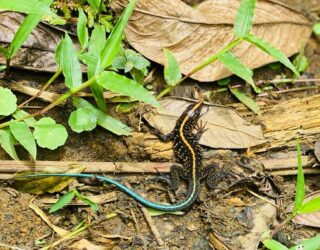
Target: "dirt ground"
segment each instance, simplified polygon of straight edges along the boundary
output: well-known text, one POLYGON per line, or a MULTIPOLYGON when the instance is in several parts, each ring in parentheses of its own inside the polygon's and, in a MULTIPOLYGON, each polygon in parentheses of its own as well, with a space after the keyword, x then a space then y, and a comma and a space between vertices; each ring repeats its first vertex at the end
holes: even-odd
MULTIPOLYGON (((274 203, 285 209, 293 202, 296 176, 270 178, 262 172, 263 167, 259 159, 277 153, 286 153, 294 149, 287 148, 274 152, 269 152, 247 157, 249 153, 239 150, 211 150, 204 148, 205 156, 204 165, 209 163, 214 155, 214 160, 219 162, 219 170, 226 169, 234 174, 225 176, 213 191, 203 183, 200 195, 193 207, 182 215, 165 214, 153 217, 151 222, 146 218, 139 204, 116 188, 109 186, 92 186, 75 181, 70 185, 70 189, 76 187, 82 194, 95 196, 109 195, 101 204, 99 213, 94 213, 90 207, 79 205, 69 206, 53 214, 48 213, 47 199, 60 198, 61 193, 35 196, 19 192, 12 188, 10 181, 0 181, 0 249, 39 249, 46 244, 55 242, 61 238, 29 205, 37 205, 48 217, 52 224, 65 230, 72 231, 83 221, 92 225, 71 240, 65 240, 53 249, 190 249, 209 250, 218 245, 217 241, 225 244, 231 249, 247 249, 243 246, 258 244, 261 233, 275 226, 284 219, 285 213, 270 203, 274 203), (249 189, 262 196, 270 202, 266 202, 248 192, 249 189), (159 231, 159 236, 155 236, 150 226, 154 226, 159 231), (163 240, 165 246, 159 247, 159 240, 163 240)), ((38 160, 73 161, 119 161, 126 162, 133 161, 139 162, 151 160, 150 155, 138 149, 132 150, 131 142, 127 138, 114 135, 98 127, 95 131, 78 134, 69 130, 69 138, 66 145, 54 151, 39 149, 38 160)), ((162 183, 154 181, 154 175, 141 175, 112 176, 130 183, 133 189, 145 194, 150 200, 174 202, 184 198, 185 184, 174 194, 162 183)), ((319 232, 313 228, 290 223, 276 235, 276 239, 288 246, 292 246, 301 240, 313 237, 319 232)), ((312 36, 304 52, 310 61, 306 74, 311 78, 320 78, 320 40, 312 36)), ((294 0, 285 2, 311 15, 319 14, 320 5, 319 1, 305 1, 294 0)), ((11 77, 18 79, 33 79, 35 86, 48 79, 49 75, 39 75, 33 72, 14 70, 11 77), (33 74, 38 75, 34 79, 33 74)), ((126 114, 117 113, 112 109, 113 115, 136 130, 141 126, 137 111, 126 114)), ((267 67, 255 71, 255 79, 271 79, 278 74, 291 74, 283 68, 274 71, 267 67)), ((72 107, 67 105, 67 108, 56 108, 48 113, 57 121, 65 125, 72 107)), ((277 96, 278 100, 283 100, 320 94, 319 88, 308 91, 294 92, 277 96)), ((306 194, 320 189, 319 176, 309 174, 306 178, 306 194)), ((235 102, 230 95, 223 94, 215 101, 220 104, 235 102)), ((314 140, 308 145, 303 145, 303 155, 311 154, 309 148, 313 148, 314 140)), ((22 159, 29 159, 24 150, 19 149, 18 153, 22 159)), ((0 148, 0 160, 10 159, 0 148)), ((49 91, 61 91, 61 85, 56 84, 49 91)), ((142 131, 148 131, 149 127, 142 124, 142 131)), ((42 102, 36 100, 33 104, 43 106, 42 102)), ((20 101, 25 100, 28 96, 20 95, 20 101)), ((287 88, 298 87, 302 85, 297 83, 287 88)), ((270 95, 264 98, 275 99, 270 95)), ((319 82, 312 85, 319 86, 319 82)))

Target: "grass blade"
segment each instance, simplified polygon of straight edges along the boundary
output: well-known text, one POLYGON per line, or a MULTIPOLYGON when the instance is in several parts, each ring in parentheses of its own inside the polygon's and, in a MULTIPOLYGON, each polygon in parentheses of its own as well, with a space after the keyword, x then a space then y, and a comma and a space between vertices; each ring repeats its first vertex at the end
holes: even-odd
POLYGON ((84 202, 85 203, 89 205, 93 210, 97 212, 98 210, 99 212, 99 205, 95 203, 88 198, 82 195, 76 190, 74 190, 74 192, 77 197, 78 198, 84 202))
POLYGON ((261 112, 259 107, 258 105, 253 99, 242 92, 236 89, 231 88, 229 87, 230 92, 241 102, 256 114, 259 116, 261 116, 261 112))
POLYGON ((150 104, 153 106, 158 107, 159 103, 157 102, 155 97, 147 90, 141 85, 133 80, 125 77, 114 72, 106 71, 105 71, 97 77, 97 82, 106 89, 120 94, 134 98, 134 99, 142 101, 150 104))
POLYGON ((107 67, 111 65, 115 57, 118 53, 121 43, 123 37, 124 29, 133 11, 135 4, 137 0, 131 0, 124 11, 110 34, 102 51, 101 52, 98 62, 96 73, 100 73, 107 67))
POLYGON ((263 40, 264 39, 259 38, 252 34, 250 34, 245 38, 243 38, 247 41, 255 45, 255 46, 259 48, 279 61, 284 65, 290 69, 297 77, 300 77, 300 75, 298 71, 290 61, 281 51, 274 47, 270 44, 263 40))
POLYGON ((164 49, 165 64, 164 69, 164 77, 167 84, 167 85, 171 86, 175 84, 174 83, 181 79, 182 76, 179 65, 176 59, 170 50, 166 49, 164 49))
POLYGON ((52 205, 49 211, 49 213, 53 213, 57 211, 65 206, 69 203, 70 203, 72 199, 73 199, 75 195, 74 191, 70 191, 68 192, 61 197, 56 203, 52 205))
POLYGON ((87 47, 88 43, 88 30, 86 26, 87 22, 87 18, 82 9, 80 7, 79 12, 79 14, 77 26, 77 35, 82 48, 83 49, 85 49, 87 47))
POLYGON ((28 14, 37 14, 43 16, 45 15, 56 16, 50 9, 47 5, 37 0, 27 0, 29 1, 23 0, 0 0, 0 10, 6 10, 20 12, 28 14))
POLYGON ((320 197, 316 197, 318 198, 315 198, 309 201, 302 205, 302 208, 298 211, 300 215, 301 214, 308 213, 312 213, 320 210, 320 197))
POLYGON ((234 27, 234 34, 239 37, 245 37, 249 35, 252 28, 253 20, 255 5, 256 1, 254 0, 242 0, 236 16, 234 27))
POLYGON ((223 63, 225 67, 227 67, 230 71, 238 76, 243 79, 251 85, 256 93, 261 93, 260 89, 256 86, 252 78, 253 74, 252 70, 248 68, 243 64, 240 61, 232 52, 228 51, 219 55, 218 59, 223 63))
POLYGON ((302 207, 303 202, 305 194, 305 186, 303 170, 302 165, 301 151, 300 147, 300 143, 298 141, 297 148, 298 167, 297 183, 296 186, 296 191, 294 204, 294 208, 292 213, 294 216, 299 212, 302 207))

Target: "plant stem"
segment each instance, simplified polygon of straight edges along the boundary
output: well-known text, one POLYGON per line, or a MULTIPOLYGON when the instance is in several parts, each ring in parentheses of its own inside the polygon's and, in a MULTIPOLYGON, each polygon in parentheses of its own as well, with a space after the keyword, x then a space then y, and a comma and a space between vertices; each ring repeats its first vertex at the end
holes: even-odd
MULTIPOLYGON (((95 76, 91 78, 90 79, 79 86, 62 95, 57 99, 55 100, 50 104, 39 111, 33 114, 30 114, 26 116, 15 120, 16 121, 20 121, 33 117, 41 115, 48 111, 71 96, 80 91, 88 87, 96 81, 96 76, 95 76)), ((9 126, 10 121, 0 124, 0 129, 5 127, 9 126)))
POLYGON ((173 84, 174 85, 169 86, 163 90, 159 95, 158 93, 157 99, 159 99, 165 95, 169 92, 176 86, 180 84, 186 79, 192 75, 205 67, 213 62, 217 60, 220 55, 231 50, 243 40, 243 38, 239 37, 241 38, 237 38, 229 43, 227 46, 222 49, 217 53, 210 57, 206 60, 197 66, 188 73, 182 78, 173 84))

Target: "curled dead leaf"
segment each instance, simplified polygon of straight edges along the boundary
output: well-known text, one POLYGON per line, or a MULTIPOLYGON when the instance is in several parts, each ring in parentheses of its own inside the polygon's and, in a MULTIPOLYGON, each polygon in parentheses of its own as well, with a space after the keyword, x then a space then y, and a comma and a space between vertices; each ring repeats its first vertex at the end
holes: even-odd
MULTIPOLYGON (((208 0, 201 3, 195 9, 178 0, 139 0, 125 32, 127 39, 136 50, 151 60, 164 65, 163 49, 167 48, 172 52, 180 65, 182 73, 186 74, 210 56, 216 53, 224 47, 234 39, 233 26, 237 10, 240 4, 239 0, 222 1, 218 0, 208 0)), ((302 14, 279 2, 268 0, 263 0, 256 3, 252 33, 263 39, 283 52, 286 56, 290 56, 298 52, 306 43, 311 33, 311 25, 308 19, 302 14)), ((274 59, 256 47, 246 42, 242 42, 233 51, 245 65, 253 69, 274 61, 274 59)), ((214 81, 232 74, 220 62, 216 61, 190 77, 200 81, 214 81)), ((126 0, 113 1, 112 7, 116 10, 122 9, 126 4, 126 0)))

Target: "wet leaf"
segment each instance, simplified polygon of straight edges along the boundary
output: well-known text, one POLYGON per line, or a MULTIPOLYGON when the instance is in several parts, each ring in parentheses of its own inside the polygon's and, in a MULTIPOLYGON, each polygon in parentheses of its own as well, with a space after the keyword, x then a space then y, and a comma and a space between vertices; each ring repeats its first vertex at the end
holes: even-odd
POLYGON ((52 205, 49 211, 49 213, 53 213, 57 211, 65 206, 73 199, 75 195, 74 191, 70 191, 68 192, 61 197, 56 203, 52 205))
POLYGON ((253 99, 242 92, 236 89, 230 88, 229 87, 230 92, 240 101, 251 110, 258 115, 261 116, 261 112, 259 107, 258 105, 253 99))
POLYGON ((181 79, 182 75, 181 74, 179 65, 176 59, 169 49, 164 49, 165 64, 164 69, 164 77, 166 81, 167 85, 171 86, 172 85, 176 82, 181 79))
POLYGON ((25 122, 21 121, 11 121, 9 125, 10 130, 13 135, 18 142, 28 151, 34 160, 36 159, 37 151, 35 140, 28 126, 25 122))
POLYGON ((47 148, 53 150, 60 146, 64 145, 67 139, 68 135, 68 134, 64 126, 60 124, 56 124, 56 123, 52 118, 46 117, 45 117, 36 122, 35 127, 34 133, 34 137, 37 141, 37 143, 40 147, 47 148))
POLYGON ((17 157, 16 151, 14 146, 16 142, 9 129, 1 129, 0 132, 0 144, 1 146, 10 156, 12 158, 15 160, 19 160, 18 155, 17 157))
POLYGON ((250 32, 252 28, 254 11, 256 2, 255 0, 242 0, 236 16, 234 27, 234 32, 236 36, 241 37, 246 37, 250 32))
POLYGON ((88 30, 86 26, 87 22, 87 18, 82 9, 79 9, 79 14, 77 26, 77 33, 79 41, 81 45, 82 49, 86 48, 88 43, 88 30))
POLYGON ((17 103, 16 105, 17 99, 15 95, 14 95, 10 89, 6 88, 0 87, 0 115, 7 116, 13 113, 17 108, 17 103))
POLYGON ((266 248, 272 250, 288 250, 288 248, 279 242, 275 240, 271 239, 267 239, 269 240, 264 240, 263 243, 266 248))
MULTIPOLYGON (((18 110, 12 115, 15 119, 19 119, 27 116, 28 115, 30 114, 23 110, 18 110)), ((36 122, 35 118, 31 117, 23 120, 29 127, 34 127, 34 126, 36 122)))
POLYGON ((75 111, 72 112, 69 118, 69 119, 68 123, 72 130, 78 133, 85 131, 90 131, 94 129, 96 127, 97 123, 97 116, 89 109, 84 108, 80 108, 75 111))
MULTIPOLYGON (((42 194, 47 192, 50 193, 58 192, 66 188, 69 184, 74 178, 70 177, 44 176, 46 177, 22 177, 30 174, 30 172, 18 173, 14 178, 14 182, 13 186, 18 190, 24 192, 34 194, 42 194)), ((80 167, 73 168, 63 173, 80 173, 84 171, 85 167, 79 166, 80 167)), ((56 173, 59 171, 51 172, 44 172, 47 173, 56 173)))
MULTIPOLYGON (((217 0, 203 1, 195 9, 179 0, 138 0, 136 9, 125 30, 127 40, 135 49, 149 59, 163 65, 165 61, 163 54, 163 49, 168 47, 175 56, 180 66, 181 72, 185 74, 189 73, 192 69, 223 48, 234 38, 234 26, 236 13, 240 5, 240 1, 223 1, 217 0)), ((254 18, 252 33, 269 43, 274 47, 283 52, 286 56, 290 56, 298 52, 307 41, 311 33, 310 22, 304 15, 280 3, 272 1, 257 1, 254 18)), ((253 69, 277 60, 246 42, 243 42, 237 46, 232 51, 246 67, 253 69)), ((213 81, 232 75, 218 60, 190 77, 200 81, 213 81)), ((112 7, 115 11, 123 9, 126 4, 125 0, 112 1, 112 7)))

